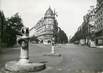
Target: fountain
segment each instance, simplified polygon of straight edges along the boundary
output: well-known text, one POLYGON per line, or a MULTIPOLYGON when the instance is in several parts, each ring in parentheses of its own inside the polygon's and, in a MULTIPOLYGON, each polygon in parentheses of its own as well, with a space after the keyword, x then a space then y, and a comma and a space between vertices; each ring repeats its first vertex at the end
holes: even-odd
POLYGON ((23 71, 26 72, 24 71, 29 72, 33 72, 42 70, 46 68, 46 65, 42 63, 33 63, 29 61, 29 29, 27 28, 23 28, 22 31, 22 36, 20 36, 17 40, 20 46, 21 46, 20 51, 20 57, 19 61, 12 61, 8 62, 5 64, 5 68, 6 70, 19 72, 23 71))

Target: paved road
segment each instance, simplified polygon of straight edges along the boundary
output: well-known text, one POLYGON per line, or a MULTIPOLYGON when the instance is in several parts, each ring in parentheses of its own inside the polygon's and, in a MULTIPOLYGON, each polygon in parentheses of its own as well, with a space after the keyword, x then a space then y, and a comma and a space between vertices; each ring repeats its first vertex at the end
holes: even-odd
MULTIPOLYGON (((59 56, 44 56, 44 54, 46 54, 50 52, 51 48, 51 46, 49 45, 44 45, 40 44, 40 45, 31 44, 30 47, 30 60, 33 62, 39 62, 46 63, 47 67, 45 70, 38 72, 35 73, 100 73, 98 72, 102 73, 103 69, 103 49, 95 48, 90 48, 86 46, 83 46, 71 44, 57 45, 56 48, 56 53, 59 53, 63 56, 57 57, 59 56)), ((3 54, 0 55, 0 62, 1 66, 4 65, 7 61, 14 60, 18 60, 19 58, 19 49, 17 48, 13 49, 15 50, 10 50, 8 53, 8 51, 3 54)))

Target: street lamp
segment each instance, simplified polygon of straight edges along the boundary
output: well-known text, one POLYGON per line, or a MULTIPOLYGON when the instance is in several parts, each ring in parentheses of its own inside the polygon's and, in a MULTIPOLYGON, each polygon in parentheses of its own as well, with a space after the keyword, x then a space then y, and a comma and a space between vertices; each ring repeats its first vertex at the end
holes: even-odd
POLYGON ((53 37, 52 40, 52 47, 51 54, 54 54, 55 52, 55 37, 53 37))

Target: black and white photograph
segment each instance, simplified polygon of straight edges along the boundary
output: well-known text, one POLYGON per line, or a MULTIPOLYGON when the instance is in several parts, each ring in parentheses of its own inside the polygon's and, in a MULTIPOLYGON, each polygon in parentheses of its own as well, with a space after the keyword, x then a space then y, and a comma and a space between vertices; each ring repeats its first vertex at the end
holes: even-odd
POLYGON ((103 0, 0 0, 0 73, 103 73, 103 0))

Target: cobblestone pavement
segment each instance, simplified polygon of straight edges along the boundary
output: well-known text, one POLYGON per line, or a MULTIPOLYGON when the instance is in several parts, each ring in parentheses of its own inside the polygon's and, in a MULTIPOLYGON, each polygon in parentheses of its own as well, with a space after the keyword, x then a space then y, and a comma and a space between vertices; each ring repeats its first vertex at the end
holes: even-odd
MULTIPOLYGON (((50 53, 51 49, 51 46, 50 45, 36 44, 32 44, 28 47, 30 47, 29 54, 30 52, 30 61, 34 62, 38 62, 45 63, 46 65, 46 69, 42 71, 36 72, 31 72, 34 73, 103 73, 102 70, 103 72, 103 49, 97 48, 90 48, 86 46, 83 46, 71 44, 65 44, 61 45, 61 44, 56 45, 55 50, 55 52, 61 54, 61 56, 47 56, 43 55, 46 54, 50 53)), ((15 49, 8 51, 7 51, 2 54, 0 54, 0 64, 1 68, 3 67, 6 62, 13 60, 18 60, 19 58, 19 48, 15 48, 15 49)), ((2 73, 2 71, 0 72, 2 73)))

